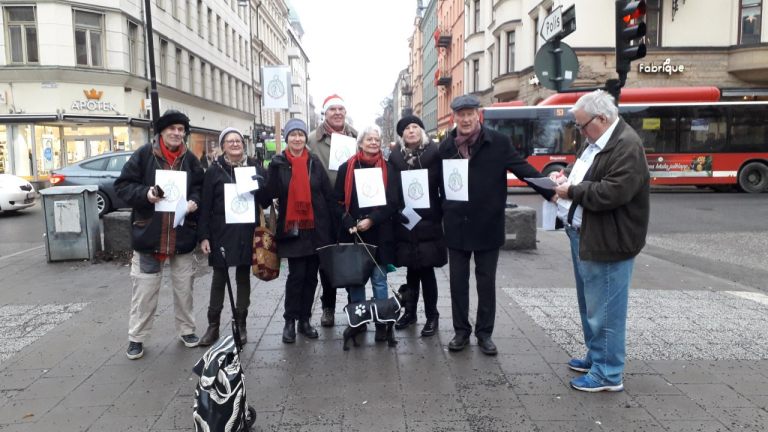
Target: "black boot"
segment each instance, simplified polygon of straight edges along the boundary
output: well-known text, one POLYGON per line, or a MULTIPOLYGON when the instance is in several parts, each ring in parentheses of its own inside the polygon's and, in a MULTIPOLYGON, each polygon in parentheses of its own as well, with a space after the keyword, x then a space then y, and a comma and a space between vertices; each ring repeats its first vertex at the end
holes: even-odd
POLYGON ((294 319, 290 319, 286 321, 285 326, 283 331, 282 340, 285 343, 294 343, 296 339, 296 324, 294 319))
POLYGON ((298 325, 297 332, 303 334, 309 338, 317 338, 318 334, 317 330, 313 327, 308 319, 300 319, 298 325))
POLYGON ((207 314, 208 318, 208 328, 199 343, 200 346, 209 346, 215 343, 219 339, 220 319, 221 315, 221 311, 212 311, 209 309, 207 314))
POLYGON ((377 341, 386 341, 387 339, 387 324, 377 324, 379 323, 375 324, 375 335, 374 340, 377 341))
POLYGON ((248 310, 236 309, 235 312, 235 319, 239 329, 240 333, 240 341, 241 345, 247 344, 247 336, 246 321, 248 310))

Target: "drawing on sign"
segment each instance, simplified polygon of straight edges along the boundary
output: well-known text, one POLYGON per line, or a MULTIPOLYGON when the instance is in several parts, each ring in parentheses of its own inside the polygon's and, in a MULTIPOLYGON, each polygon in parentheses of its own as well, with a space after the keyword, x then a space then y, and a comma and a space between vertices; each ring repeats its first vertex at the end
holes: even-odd
POLYGON ((449 186, 455 193, 462 189, 463 185, 463 181, 462 177, 459 173, 457 168, 454 168, 452 173, 449 177, 449 186))
POLYGON ((375 196, 379 193, 378 187, 374 184, 370 183, 365 183, 364 182, 362 192, 363 190, 363 195, 369 198, 371 198, 375 196))
POLYGON ((277 74, 276 74, 269 84, 267 94, 274 99, 278 99, 282 98, 285 94, 285 89, 284 85, 280 80, 277 74))
POLYGON ((348 161, 351 156, 349 149, 345 147, 340 147, 336 152, 335 157, 336 157, 338 161, 343 162, 341 163, 348 161))
POLYGON ((172 179, 171 181, 161 187, 165 193, 164 195, 165 197, 165 201, 171 202, 175 202, 179 200, 181 196, 181 192, 179 188, 175 184, 172 179))
POLYGON ((248 202, 245 198, 240 195, 236 195, 234 199, 232 200, 231 204, 231 208, 234 213, 238 214, 242 214, 248 211, 248 202))
POLYGON ((411 199, 416 200, 421 199, 424 195, 423 187, 415 177, 409 186, 408 191, 408 195, 411 199))

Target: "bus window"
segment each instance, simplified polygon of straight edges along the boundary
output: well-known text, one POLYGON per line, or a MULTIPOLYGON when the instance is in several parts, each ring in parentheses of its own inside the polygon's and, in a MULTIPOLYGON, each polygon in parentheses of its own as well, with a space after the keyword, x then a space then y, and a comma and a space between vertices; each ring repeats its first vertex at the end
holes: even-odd
POLYGON ((681 145, 680 152, 715 152, 722 151, 726 142, 726 108, 722 106, 684 106, 680 108, 680 116, 681 134, 680 139, 681 145))
POLYGON ((513 145, 519 154, 523 157, 529 156, 524 147, 525 141, 525 124, 531 120, 523 119, 511 119, 491 120, 489 119, 483 124, 492 129, 494 129, 510 137, 513 145))
POLYGON ((621 107, 623 119, 635 130, 642 140, 646 153, 671 153, 676 152, 677 108, 673 107, 639 107, 628 106, 621 107))
POLYGON ((542 118, 542 119, 531 120, 530 137, 528 144, 529 155, 535 155, 574 154, 581 142, 580 138, 573 119, 552 119, 542 118))
POLYGON ((768 152, 768 113, 765 105, 747 106, 733 106, 730 111, 731 121, 730 139, 727 151, 732 152, 768 152))

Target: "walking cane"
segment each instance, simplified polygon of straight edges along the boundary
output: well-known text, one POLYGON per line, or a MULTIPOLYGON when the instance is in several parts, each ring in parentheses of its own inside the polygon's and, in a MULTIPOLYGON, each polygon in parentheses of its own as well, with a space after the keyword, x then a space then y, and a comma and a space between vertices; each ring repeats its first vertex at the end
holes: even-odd
POLYGON ((228 290, 229 297, 232 313, 232 320, 231 324, 232 328, 232 332, 238 352, 242 352, 243 347, 240 341, 240 331, 239 327, 235 318, 235 305, 231 283, 228 271, 228 265, 226 259, 225 250, 223 246, 220 249, 224 263, 224 265, 226 276, 225 282, 228 290))

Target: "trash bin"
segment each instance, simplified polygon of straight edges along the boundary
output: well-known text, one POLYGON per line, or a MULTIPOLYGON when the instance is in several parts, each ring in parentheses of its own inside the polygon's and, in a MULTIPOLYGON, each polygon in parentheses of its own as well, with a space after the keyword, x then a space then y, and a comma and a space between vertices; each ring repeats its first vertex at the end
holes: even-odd
POLYGON ((45 225, 45 243, 48 262, 81 259, 93 260, 97 251, 102 251, 99 217, 96 199, 98 186, 93 185, 83 186, 58 186, 40 190, 42 200, 45 225))

